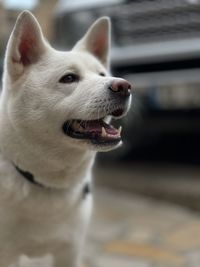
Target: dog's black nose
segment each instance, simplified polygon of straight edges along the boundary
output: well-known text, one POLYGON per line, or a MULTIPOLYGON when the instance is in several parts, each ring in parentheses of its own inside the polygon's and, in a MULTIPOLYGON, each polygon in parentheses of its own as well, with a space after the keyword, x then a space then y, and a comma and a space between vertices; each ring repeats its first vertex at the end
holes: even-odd
POLYGON ((110 90, 114 93, 116 93, 121 96, 124 97, 128 97, 130 96, 132 87, 130 83, 123 79, 115 79, 115 81, 114 79, 108 88, 110 90))

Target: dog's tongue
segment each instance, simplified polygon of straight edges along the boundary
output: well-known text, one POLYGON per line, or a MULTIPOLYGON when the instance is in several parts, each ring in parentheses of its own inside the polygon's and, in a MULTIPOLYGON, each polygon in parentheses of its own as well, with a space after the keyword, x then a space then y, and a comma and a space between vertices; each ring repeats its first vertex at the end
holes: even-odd
POLYGON ((119 129, 117 129, 113 126, 109 124, 108 124, 101 119, 99 120, 88 120, 90 121, 83 120, 85 121, 79 120, 74 120, 68 121, 63 125, 63 129, 65 133, 71 137, 79 139, 88 139, 92 141, 93 143, 97 144, 113 142, 119 142, 121 139, 121 131, 122 129, 120 125, 119 129))
POLYGON ((89 121, 75 121, 73 124, 73 129, 76 131, 81 132, 94 133, 102 135, 107 135, 105 134, 115 136, 120 136, 120 129, 118 130, 111 125, 106 123, 102 120, 91 120, 89 121))
POLYGON ((85 126, 85 130, 89 131, 90 132, 97 132, 101 133, 102 132, 102 128, 104 128, 107 134, 115 135, 118 134, 118 130, 113 127, 113 126, 106 123, 102 120, 95 120, 93 121, 88 121, 85 126))

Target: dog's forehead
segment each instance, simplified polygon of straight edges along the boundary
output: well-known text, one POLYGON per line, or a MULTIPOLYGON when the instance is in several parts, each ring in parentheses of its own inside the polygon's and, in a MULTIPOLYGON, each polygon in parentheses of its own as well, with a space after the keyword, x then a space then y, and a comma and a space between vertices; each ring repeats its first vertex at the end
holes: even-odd
POLYGON ((102 71, 106 71, 105 67, 102 65, 100 61, 91 54, 87 52, 71 51, 65 52, 56 50, 52 55, 50 60, 49 56, 48 59, 48 64, 52 64, 55 70, 60 70, 84 72, 89 71, 97 72, 102 71))

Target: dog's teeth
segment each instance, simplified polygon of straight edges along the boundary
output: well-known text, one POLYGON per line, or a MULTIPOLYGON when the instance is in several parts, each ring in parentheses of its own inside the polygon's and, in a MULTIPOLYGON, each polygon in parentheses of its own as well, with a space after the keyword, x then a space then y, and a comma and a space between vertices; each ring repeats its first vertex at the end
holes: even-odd
POLYGON ((73 122, 73 126, 77 128, 79 124, 77 123, 79 122, 75 121, 73 122))
POLYGON ((83 127, 79 124, 78 129, 80 132, 83 131, 83 127))
POLYGON ((73 124, 73 128, 76 130, 79 128, 79 124, 75 121, 73 124))
POLYGON ((106 137, 107 135, 106 131, 104 127, 102 127, 101 137, 102 135, 102 137, 106 137))
POLYGON ((118 130, 118 134, 121 135, 122 130, 122 126, 120 126, 118 130))
POLYGON ((83 127, 81 126, 79 122, 75 121, 73 123, 73 128, 78 131, 80 132, 83 131, 83 127))

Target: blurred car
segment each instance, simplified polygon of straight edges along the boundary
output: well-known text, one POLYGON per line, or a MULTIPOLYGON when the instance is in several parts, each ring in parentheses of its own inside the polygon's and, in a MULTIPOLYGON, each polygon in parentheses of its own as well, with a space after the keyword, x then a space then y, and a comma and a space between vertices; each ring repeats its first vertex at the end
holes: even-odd
POLYGON ((132 109, 128 117, 121 123, 126 124, 126 135, 125 146, 117 153, 109 154, 115 158, 119 158, 174 159, 178 158, 184 160, 189 153, 189 160, 200 162, 198 158, 200 130, 199 124, 200 112, 200 0, 137 0, 133 1, 113 0, 84 1, 79 0, 67 1, 59 1, 55 17, 56 33, 56 42, 59 47, 71 47, 87 28, 89 24, 98 17, 106 15, 110 16, 113 24, 112 35, 112 70, 115 75, 123 76, 134 83, 134 99, 132 109))

